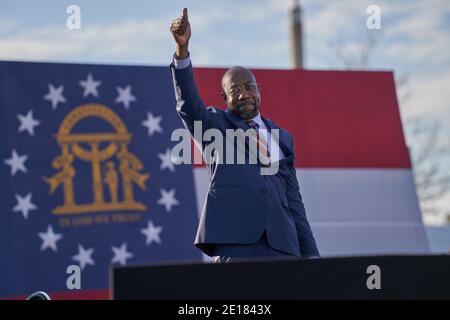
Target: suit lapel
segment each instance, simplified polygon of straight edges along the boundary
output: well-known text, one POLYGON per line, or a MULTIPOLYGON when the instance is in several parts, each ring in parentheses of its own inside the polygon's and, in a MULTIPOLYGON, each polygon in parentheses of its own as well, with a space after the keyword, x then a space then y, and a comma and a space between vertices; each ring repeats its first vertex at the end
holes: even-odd
MULTIPOLYGON (((285 155, 285 159, 282 160, 288 161, 293 159, 293 151, 290 146, 287 135, 284 130, 279 127, 274 123, 268 119, 261 117, 265 124, 268 130, 279 129, 279 143, 280 147, 285 155)), ((245 131, 249 129, 248 125, 240 118, 237 116, 228 108, 225 112, 226 117, 233 123, 236 128, 239 128, 245 131)), ((246 150, 248 150, 248 143, 246 140, 246 150)))

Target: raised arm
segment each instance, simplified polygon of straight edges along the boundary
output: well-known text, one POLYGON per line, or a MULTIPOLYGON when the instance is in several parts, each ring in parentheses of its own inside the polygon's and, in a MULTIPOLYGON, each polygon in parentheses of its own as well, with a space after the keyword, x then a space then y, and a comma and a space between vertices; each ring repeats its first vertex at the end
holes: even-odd
POLYGON ((190 62, 189 51, 189 42, 191 35, 191 27, 189 22, 187 8, 184 8, 181 16, 173 20, 171 25, 170 30, 175 41, 176 47, 174 61, 171 65, 171 70, 177 104, 177 111, 182 119, 185 126, 193 136, 194 132, 194 121, 201 121, 203 132, 213 126, 213 115, 207 110, 198 93, 195 82, 192 66, 190 62))
POLYGON ((187 8, 184 8, 181 16, 173 20, 170 29, 171 32, 176 44, 176 49, 175 58, 180 60, 188 58, 188 48, 189 42, 191 35, 191 29, 190 24, 188 19, 188 15, 187 8))

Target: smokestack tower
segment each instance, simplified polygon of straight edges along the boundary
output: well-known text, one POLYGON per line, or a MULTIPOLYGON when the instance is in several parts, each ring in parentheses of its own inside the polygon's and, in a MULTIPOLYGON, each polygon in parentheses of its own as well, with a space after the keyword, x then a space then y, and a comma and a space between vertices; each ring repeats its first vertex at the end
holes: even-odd
POLYGON ((301 10, 299 0, 294 0, 294 5, 290 12, 291 50, 291 59, 293 68, 298 69, 303 69, 303 45, 301 15, 301 10))

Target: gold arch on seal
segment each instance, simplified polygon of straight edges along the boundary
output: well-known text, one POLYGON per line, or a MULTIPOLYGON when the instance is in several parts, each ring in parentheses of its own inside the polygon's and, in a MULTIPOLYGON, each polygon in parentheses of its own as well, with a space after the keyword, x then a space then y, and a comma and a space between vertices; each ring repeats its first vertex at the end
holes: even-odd
POLYGON ((143 167, 142 163, 135 155, 128 151, 128 145, 132 137, 121 118, 112 110, 102 104, 84 104, 76 108, 67 115, 62 122, 59 130, 55 137, 62 152, 52 161, 52 168, 60 170, 51 177, 43 179, 50 185, 50 195, 60 186, 62 186, 64 197, 64 204, 54 209, 52 213, 59 214, 96 212, 101 211, 124 210, 142 211, 146 209, 145 205, 134 200, 133 184, 137 184, 141 189, 145 189, 149 174, 140 173, 143 167), (93 202, 78 204, 75 200, 73 179, 77 176, 73 163, 76 159, 91 163, 92 169, 92 180, 93 202), (73 129, 81 120, 96 117, 107 122, 115 130, 112 132, 73 133, 73 129), (105 200, 105 184, 109 195, 109 201, 105 200), (119 190, 120 186, 122 191, 122 200, 119 200, 119 190), (108 144, 105 148, 101 149, 104 142, 108 144))

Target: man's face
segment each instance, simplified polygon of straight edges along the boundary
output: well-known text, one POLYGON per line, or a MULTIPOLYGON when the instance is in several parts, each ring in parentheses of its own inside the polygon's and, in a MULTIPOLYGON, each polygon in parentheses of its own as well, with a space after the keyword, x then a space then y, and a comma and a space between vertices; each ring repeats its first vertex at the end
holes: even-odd
POLYGON ((228 106, 234 114, 245 120, 253 119, 259 112, 260 100, 259 88, 253 75, 250 70, 240 67, 233 67, 227 71, 222 79, 222 96, 228 106))

